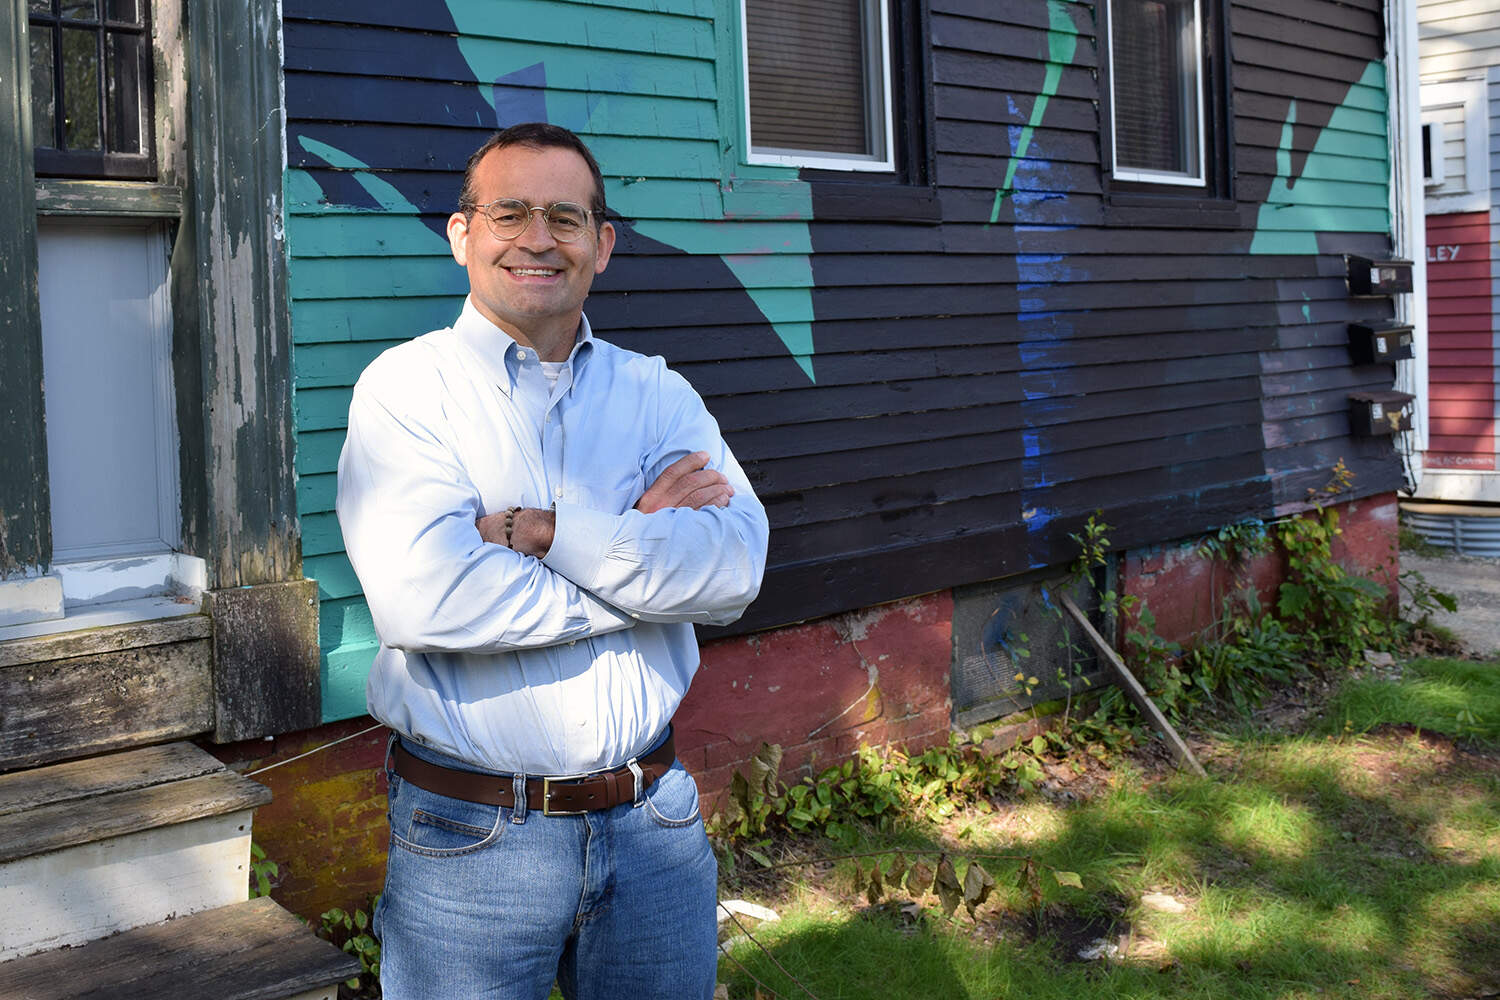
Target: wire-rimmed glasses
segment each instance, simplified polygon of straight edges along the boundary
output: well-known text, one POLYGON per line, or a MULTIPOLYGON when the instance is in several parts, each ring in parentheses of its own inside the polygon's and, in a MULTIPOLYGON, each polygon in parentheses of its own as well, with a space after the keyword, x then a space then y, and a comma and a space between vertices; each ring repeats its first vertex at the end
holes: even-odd
POLYGON ((561 243, 574 242, 586 233, 593 213, 578 204, 570 202, 557 202, 547 206, 530 206, 518 199, 502 198, 485 204, 464 206, 470 211, 482 215, 497 240, 512 240, 518 238, 530 225, 534 213, 540 212, 548 231, 553 239, 561 243))

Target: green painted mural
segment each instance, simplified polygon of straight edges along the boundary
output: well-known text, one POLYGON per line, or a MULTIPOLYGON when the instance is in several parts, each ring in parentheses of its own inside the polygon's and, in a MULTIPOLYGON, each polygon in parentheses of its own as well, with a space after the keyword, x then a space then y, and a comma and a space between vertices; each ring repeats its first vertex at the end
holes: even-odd
POLYGON ((1045 75, 1040 92, 1034 99, 1028 121, 1013 141, 1014 148, 1007 162, 1005 178, 1000 187, 996 189, 989 220, 992 225, 998 221, 1003 200, 1012 192, 1017 169, 1027 156, 1035 130, 1042 122, 1050 99, 1057 93, 1064 67, 1072 62, 1077 47, 1078 29, 1070 12, 1073 5, 1066 0, 1047 0, 1049 26, 1047 34, 1047 53, 1045 75))
POLYGON ((1265 201, 1260 205, 1251 252, 1257 254, 1317 254, 1319 233, 1360 232, 1389 233, 1389 142, 1386 118, 1387 99, 1384 64, 1373 60, 1319 133, 1300 175, 1292 181, 1292 145, 1297 116, 1297 100, 1292 100, 1283 126, 1277 157, 1278 174, 1265 201))

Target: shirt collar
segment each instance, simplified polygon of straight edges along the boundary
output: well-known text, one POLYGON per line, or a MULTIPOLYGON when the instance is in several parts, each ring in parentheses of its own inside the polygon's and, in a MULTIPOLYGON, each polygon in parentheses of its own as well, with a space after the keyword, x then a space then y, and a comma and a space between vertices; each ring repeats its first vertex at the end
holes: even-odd
MULTIPOLYGON (((466 296, 460 316, 453 325, 453 330, 460 341, 479 361, 486 375, 507 395, 513 392, 517 370, 522 362, 517 353, 522 349, 512 337, 481 314, 473 304, 470 298, 466 296)), ((567 361, 574 368, 574 379, 594 349, 591 326, 586 316, 582 316, 574 347, 567 361)), ((527 353, 532 359, 536 355, 528 349, 527 353)))

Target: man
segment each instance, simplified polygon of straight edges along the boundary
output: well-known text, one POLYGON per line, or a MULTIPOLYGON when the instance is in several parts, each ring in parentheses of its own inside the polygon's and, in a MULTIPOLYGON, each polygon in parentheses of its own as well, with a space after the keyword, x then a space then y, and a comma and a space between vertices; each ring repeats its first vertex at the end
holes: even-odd
POLYGON ((575 134, 546 124, 526 124, 497 133, 472 156, 447 232, 455 260, 468 271, 470 293, 455 324, 384 352, 355 387, 339 470, 338 517, 381 642, 366 688, 371 712, 394 731, 390 777, 391 850, 376 926, 383 943, 381 982, 387 1000, 496 997, 543 1000, 555 978, 568 998, 710 997, 714 988, 716 867, 699 819, 696 786, 673 756, 669 722, 699 663, 692 624, 736 620, 759 590, 767 546, 766 515, 697 394, 662 362, 595 340, 581 308, 595 275, 604 272, 615 242, 598 165, 575 134))

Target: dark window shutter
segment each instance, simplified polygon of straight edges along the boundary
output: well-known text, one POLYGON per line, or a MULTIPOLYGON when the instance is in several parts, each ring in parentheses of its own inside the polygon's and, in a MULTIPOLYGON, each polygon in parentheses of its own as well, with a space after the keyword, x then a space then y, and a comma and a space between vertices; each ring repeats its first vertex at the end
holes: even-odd
POLYGON ((746 15, 752 148, 806 150, 859 155, 869 154, 865 38, 861 16, 862 0, 746 0, 746 15))

